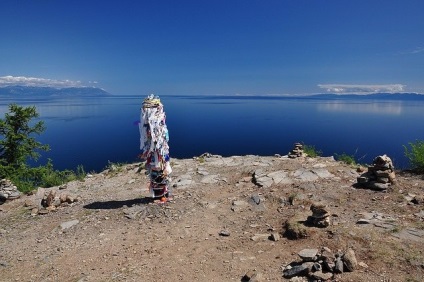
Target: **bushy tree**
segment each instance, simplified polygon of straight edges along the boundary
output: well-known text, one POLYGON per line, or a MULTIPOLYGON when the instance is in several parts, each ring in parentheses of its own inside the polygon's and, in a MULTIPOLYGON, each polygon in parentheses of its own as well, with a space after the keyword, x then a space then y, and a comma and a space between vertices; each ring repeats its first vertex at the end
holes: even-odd
POLYGON ((424 173, 424 141, 422 140, 417 140, 414 142, 410 142, 409 145, 410 148, 404 145, 404 151, 405 155, 409 160, 412 169, 420 173, 424 173))
POLYGON ((44 121, 39 121, 32 125, 30 124, 33 119, 39 116, 35 106, 23 107, 16 104, 11 104, 9 107, 9 112, 5 114, 5 118, 0 120, 0 134, 2 138, 0 141, 0 163, 5 166, 16 168, 26 164, 27 160, 30 159, 37 160, 40 155, 37 150, 49 151, 49 146, 42 144, 35 139, 34 135, 39 135, 45 130, 44 121))
POLYGON ((0 141, 0 177, 10 179, 18 188, 21 192, 27 192, 39 186, 50 187, 62 184, 77 179, 82 180, 85 176, 85 172, 82 166, 79 166, 76 173, 70 170, 59 171, 54 169, 52 160, 48 160, 47 164, 36 167, 31 167, 26 163, 30 159, 37 160, 40 155, 39 150, 49 151, 49 146, 42 144, 35 139, 34 135, 39 135, 45 130, 44 121, 39 121, 35 123, 31 121, 39 116, 36 110, 35 106, 26 107, 22 107, 12 103, 9 107, 9 112, 5 114, 5 118, 0 120, 0 134, 2 139, 0 141))

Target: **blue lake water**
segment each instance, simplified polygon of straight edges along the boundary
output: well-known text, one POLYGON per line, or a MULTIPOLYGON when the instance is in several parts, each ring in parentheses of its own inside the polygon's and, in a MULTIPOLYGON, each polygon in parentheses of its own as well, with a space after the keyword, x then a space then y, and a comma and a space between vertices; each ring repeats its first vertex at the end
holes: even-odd
MULTIPOLYGON (((370 163, 375 156, 387 153, 392 159, 396 167, 403 168, 408 165, 403 146, 414 140, 424 140, 424 101, 400 101, 359 99, 330 99, 259 97, 234 96, 230 97, 208 96, 161 96, 167 118, 167 124, 170 135, 170 156, 178 158, 189 158, 208 152, 225 156, 254 154, 259 155, 287 154, 293 147, 294 142, 302 142, 322 151, 324 156, 346 153, 353 156, 361 162, 370 163)), ((52 149, 48 152, 42 152, 43 158, 38 162, 43 163, 47 158, 51 158, 56 169, 74 169, 79 165, 83 165, 86 171, 99 171, 105 168, 109 162, 124 163, 139 161, 139 139, 138 122, 140 118, 140 106, 145 96, 114 96, 99 98, 55 98, 35 99, 21 98, 12 100, 0 98, 0 114, 3 118, 11 101, 24 106, 35 105, 47 128, 37 139, 43 143, 49 144, 52 149)))

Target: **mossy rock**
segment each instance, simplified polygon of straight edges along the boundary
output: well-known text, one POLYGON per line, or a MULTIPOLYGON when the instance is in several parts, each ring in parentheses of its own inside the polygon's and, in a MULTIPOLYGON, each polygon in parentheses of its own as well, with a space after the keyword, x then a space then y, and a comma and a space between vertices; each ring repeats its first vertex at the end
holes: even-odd
POLYGON ((286 238, 295 240, 300 239, 308 238, 311 234, 311 230, 305 224, 305 220, 306 216, 299 215, 295 215, 284 222, 284 231, 285 229, 284 235, 286 238))

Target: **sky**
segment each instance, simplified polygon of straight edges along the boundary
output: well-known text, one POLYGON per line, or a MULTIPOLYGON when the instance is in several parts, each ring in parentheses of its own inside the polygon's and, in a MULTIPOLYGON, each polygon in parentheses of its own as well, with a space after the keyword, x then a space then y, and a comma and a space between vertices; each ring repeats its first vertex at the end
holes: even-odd
POLYGON ((180 0, 119 0, 71 0, 1 0, 0 5, 0 86, 16 83, 93 86, 102 88, 114 95, 146 95, 153 93, 161 95, 249 95, 369 92, 424 92, 424 1, 420 0, 180 0))

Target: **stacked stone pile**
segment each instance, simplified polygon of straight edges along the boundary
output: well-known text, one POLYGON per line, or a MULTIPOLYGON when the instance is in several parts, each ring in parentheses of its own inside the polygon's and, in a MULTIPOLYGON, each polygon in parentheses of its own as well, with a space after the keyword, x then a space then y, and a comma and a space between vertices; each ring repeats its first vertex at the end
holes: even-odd
POLYGON ((21 195, 21 193, 17 188, 10 180, 6 179, 2 179, 1 181, 0 179, 0 202, 3 202, 7 200, 11 200, 19 198, 21 195))
POLYGON ((288 157, 291 158, 307 157, 303 150, 303 145, 300 143, 296 143, 295 142, 294 147, 288 154, 288 157))
POLYGON ((312 210, 312 215, 308 217, 307 222, 312 225, 318 227, 328 227, 331 223, 330 213, 328 209, 328 207, 321 203, 313 203, 310 208, 311 212, 312 210))
POLYGON ((353 272, 357 267, 358 263, 354 251, 350 248, 346 252, 338 251, 334 254, 328 247, 324 247, 320 250, 316 249, 303 249, 298 254, 301 259, 301 262, 293 262, 286 267, 283 271, 283 277, 289 278, 301 276, 310 278, 314 281, 326 281, 332 279, 335 274, 339 274, 345 272, 353 272))
POLYGON ((359 186, 363 186, 363 187, 375 190, 381 190, 379 191, 387 190, 390 186, 395 183, 395 176, 394 167, 391 159, 386 155, 381 155, 383 156, 378 156, 373 160, 373 164, 367 168, 369 170, 356 179, 359 186))
POLYGON ((25 205, 32 208, 31 214, 34 215, 41 214, 45 214, 51 211, 55 211, 58 207, 64 206, 71 205, 82 200, 80 196, 75 197, 65 192, 61 192, 60 194, 55 190, 45 191, 45 188, 39 188, 36 197, 38 201, 35 205, 28 203, 25 205), (41 197, 41 202, 40 200, 41 197))

